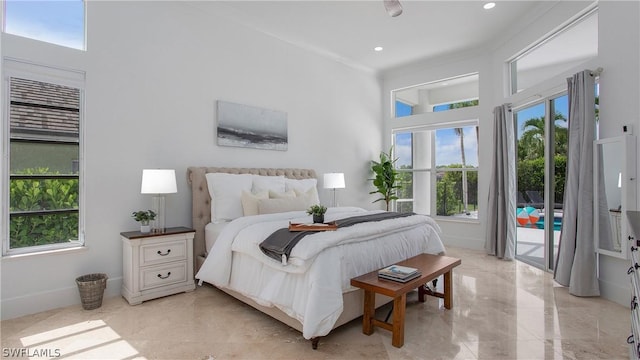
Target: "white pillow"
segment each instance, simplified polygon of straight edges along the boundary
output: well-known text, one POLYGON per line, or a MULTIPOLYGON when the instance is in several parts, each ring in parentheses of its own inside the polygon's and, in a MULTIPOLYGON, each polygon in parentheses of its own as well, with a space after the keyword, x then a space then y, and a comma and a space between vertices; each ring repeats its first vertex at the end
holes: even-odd
POLYGON ((297 196, 299 196, 299 193, 308 193, 312 188, 313 190, 310 196, 310 205, 320 204, 320 202, 317 190, 317 179, 313 178, 308 179, 286 179, 285 183, 287 191, 292 190, 297 190, 297 196))
POLYGON ((268 192, 268 197, 273 199, 282 198, 286 198, 295 197, 297 196, 295 191, 294 190, 290 190, 285 192, 278 192, 271 190, 269 191, 268 192))
POLYGON ((253 193, 258 193, 264 190, 271 191, 281 192, 285 192, 285 176, 267 176, 253 175, 253 193))
POLYGON ((298 189, 298 190, 305 191, 309 190, 312 187, 317 187, 317 179, 313 178, 307 179, 287 179, 289 178, 285 179, 285 183, 286 191, 298 189))
POLYGON ((258 209, 258 204, 259 200, 264 199, 269 199, 269 192, 265 190, 255 194, 247 191, 242 191, 241 200, 243 211, 244 216, 257 215, 259 214, 258 209))
POLYGON ((318 205, 320 204, 318 192, 316 187, 311 187, 311 188, 306 191, 306 192, 296 189, 294 190, 297 197, 302 198, 304 198, 307 203, 307 207, 309 207, 313 205, 318 205))
POLYGON ((259 214, 266 214, 286 212, 292 211, 305 210, 308 208, 306 199, 297 197, 288 197, 290 198, 268 199, 263 199, 258 201, 258 210, 259 214))
POLYGON ((243 211, 241 199, 242 191, 251 191, 252 185, 253 175, 247 174, 208 173, 206 175, 208 189, 211 197, 211 204, 212 222, 229 221, 239 217, 243 216, 243 211))

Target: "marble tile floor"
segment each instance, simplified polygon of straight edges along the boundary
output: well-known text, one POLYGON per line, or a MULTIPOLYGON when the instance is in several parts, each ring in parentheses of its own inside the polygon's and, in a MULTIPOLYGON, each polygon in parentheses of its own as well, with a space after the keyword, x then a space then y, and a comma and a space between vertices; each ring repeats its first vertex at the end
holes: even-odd
MULTIPOLYGON (((121 297, 107 298, 98 310, 84 310, 78 305, 48 311, 1 322, 2 357, 6 359, 8 350, 27 348, 32 358, 93 359, 190 359, 198 360, 231 359, 629 359, 629 350, 626 340, 630 332, 629 310, 625 307, 600 298, 580 298, 570 295, 566 288, 555 285, 550 274, 518 261, 506 262, 486 255, 480 251, 449 247, 448 255, 462 258, 462 265, 454 269, 454 305, 452 310, 444 310, 441 299, 429 297, 425 303, 418 303, 416 291, 408 295, 406 314, 405 345, 401 348, 391 347, 391 332, 377 328, 371 337, 361 333, 361 318, 344 325, 321 339, 318 350, 312 350, 310 342, 299 333, 210 286, 198 287, 194 292, 170 296, 131 306, 121 297)), ((384 318, 389 308, 379 308, 379 318, 384 318)))

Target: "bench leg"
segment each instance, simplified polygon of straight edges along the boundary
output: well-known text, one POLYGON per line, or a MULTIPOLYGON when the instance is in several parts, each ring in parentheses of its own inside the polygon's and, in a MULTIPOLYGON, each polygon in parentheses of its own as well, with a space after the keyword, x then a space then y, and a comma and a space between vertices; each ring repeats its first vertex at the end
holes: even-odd
POLYGON ((406 304, 406 294, 402 294, 394 299, 393 323, 392 338, 392 345, 395 347, 402 347, 404 343, 404 327, 406 304))
POLYGON ((449 271, 444 274, 444 306, 447 310, 452 308, 453 297, 452 290, 452 273, 453 272, 449 271))
POLYGON ((365 290, 364 295, 364 300, 363 323, 363 333, 370 336, 373 332, 373 321, 375 314, 375 292, 365 290))

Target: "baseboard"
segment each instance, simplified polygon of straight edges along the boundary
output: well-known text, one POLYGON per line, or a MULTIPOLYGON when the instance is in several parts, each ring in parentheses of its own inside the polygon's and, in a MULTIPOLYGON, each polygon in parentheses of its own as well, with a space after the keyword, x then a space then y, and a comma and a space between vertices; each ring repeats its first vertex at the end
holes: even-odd
MULTIPOLYGON (((58 289, 36 293, 8 299, 3 299, 0 304, 0 318, 4 320, 41 312, 57 308, 80 304, 81 302, 77 286, 58 289)), ((120 296, 122 281, 122 277, 112 278, 107 280, 107 286, 104 293, 103 298, 120 296)))
POLYGON ((467 237, 444 236, 444 234, 441 238, 443 243, 445 247, 450 246, 463 248, 475 250, 484 250, 484 239, 475 239, 467 237))
POLYGON ((617 303, 623 306, 628 307, 630 303, 631 299, 631 285, 627 286, 622 286, 619 284, 599 279, 600 295, 601 297, 606 299, 617 303))

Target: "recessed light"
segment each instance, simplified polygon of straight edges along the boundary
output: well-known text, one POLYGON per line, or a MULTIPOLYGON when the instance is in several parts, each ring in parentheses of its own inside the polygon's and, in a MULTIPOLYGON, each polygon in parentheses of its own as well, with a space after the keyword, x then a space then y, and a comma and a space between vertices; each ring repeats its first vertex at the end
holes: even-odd
POLYGON ((379 46, 378 46, 374 48, 374 51, 379 52, 383 50, 383 47, 379 46))
POLYGON ((483 5, 483 7, 484 9, 488 10, 494 8, 496 4, 495 2, 489 2, 483 5))

